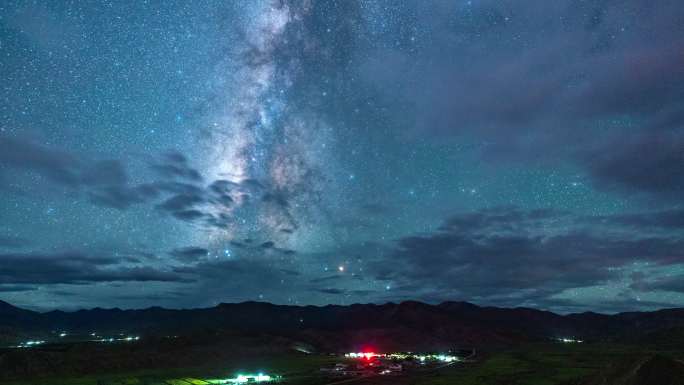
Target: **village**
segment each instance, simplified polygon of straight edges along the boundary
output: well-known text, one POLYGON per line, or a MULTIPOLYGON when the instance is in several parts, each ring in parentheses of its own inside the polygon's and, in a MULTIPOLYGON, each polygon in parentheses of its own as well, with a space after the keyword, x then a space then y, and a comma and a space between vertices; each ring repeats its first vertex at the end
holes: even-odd
POLYGON ((354 353, 347 353, 340 357, 341 361, 332 365, 319 368, 320 372, 332 377, 343 377, 383 375, 399 375, 408 371, 431 369, 435 369, 453 364, 464 360, 464 358, 453 354, 429 354, 406 352, 386 353, 364 352, 358 352, 354 353))

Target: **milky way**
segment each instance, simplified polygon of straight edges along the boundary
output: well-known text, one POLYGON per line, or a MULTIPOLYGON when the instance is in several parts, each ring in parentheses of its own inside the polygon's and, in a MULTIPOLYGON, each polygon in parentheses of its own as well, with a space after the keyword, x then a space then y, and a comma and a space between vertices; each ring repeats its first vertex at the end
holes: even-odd
POLYGON ((139 307, 158 305, 173 307, 209 306, 228 301, 260 300, 288 304, 465 300, 485 305, 530 306, 563 312, 642 310, 684 305, 684 102, 684 8, 677 0, 649 4, 639 1, 454 1, 405 2, 325 1, 263 1, 102 4, 2 2, 0 12, 0 299, 36 309, 102 306, 139 307))
POLYGON ((223 179, 242 187, 230 192, 235 204, 226 212, 234 218, 227 231, 213 231, 211 236, 219 241, 257 236, 276 240, 288 247, 303 247, 311 229, 326 181, 325 171, 334 170, 334 160, 326 154, 326 147, 331 144, 332 130, 318 114, 290 101, 288 97, 302 70, 297 58, 288 52, 304 48, 307 43, 307 32, 302 22, 310 10, 309 4, 264 3, 243 5, 238 11, 246 15, 236 28, 243 41, 230 49, 230 56, 219 70, 225 71, 225 89, 220 91, 216 110, 210 112, 210 148, 207 162, 207 174, 216 179, 223 179), (250 188, 249 182, 259 183, 258 188, 250 188))

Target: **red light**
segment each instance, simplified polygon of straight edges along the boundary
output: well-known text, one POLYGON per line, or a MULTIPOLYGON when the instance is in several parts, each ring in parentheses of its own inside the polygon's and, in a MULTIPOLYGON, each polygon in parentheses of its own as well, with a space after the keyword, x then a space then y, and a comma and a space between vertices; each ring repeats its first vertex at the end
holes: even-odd
POLYGON ((371 352, 367 352, 363 353, 363 354, 366 359, 366 360, 370 360, 371 358, 375 356, 375 353, 371 352))

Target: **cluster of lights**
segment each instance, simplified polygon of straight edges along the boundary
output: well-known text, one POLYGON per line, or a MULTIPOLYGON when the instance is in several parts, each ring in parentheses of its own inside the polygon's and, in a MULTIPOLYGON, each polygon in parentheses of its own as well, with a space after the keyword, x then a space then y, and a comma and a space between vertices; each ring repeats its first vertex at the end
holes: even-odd
POLYGON ((441 355, 419 355, 415 357, 417 357, 419 361, 423 362, 428 361, 437 361, 449 363, 450 362, 454 362, 458 360, 459 359, 455 356, 447 355, 443 355, 439 354, 441 355))
POLYGON ((20 343, 17 347, 22 348, 26 348, 44 344, 47 342, 43 340, 31 340, 24 342, 20 343))
POLYGON ((345 354, 345 357, 350 358, 364 358, 368 360, 369 360, 374 357, 384 357, 387 355, 383 354, 379 354, 371 352, 367 352, 363 353, 349 353, 345 354))
POLYGON ((137 336, 127 336, 129 337, 121 338, 106 338, 94 340, 97 342, 115 342, 124 341, 126 342, 137 341, 141 338, 137 336))
POLYGON ((265 382, 271 382, 277 379, 273 377, 262 373, 256 374, 239 374, 234 378, 226 380, 227 382, 231 383, 235 383, 242 384, 240 383, 265 382))
POLYGON ((436 355, 432 354, 424 355, 419 355, 407 353, 398 353, 382 354, 370 352, 366 352, 362 353, 346 353, 344 357, 351 358, 361 358, 369 360, 375 357, 380 357, 399 360, 414 359, 419 360, 421 363, 427 361, 435 361, 444 362, 448 363, 458 361, 458 357, 450 355, 440 354, 436 355))
POLYGON ((582 340, 567 338, 557 338, 558 341, 564 343, 580 343, 584 342, 582 340))

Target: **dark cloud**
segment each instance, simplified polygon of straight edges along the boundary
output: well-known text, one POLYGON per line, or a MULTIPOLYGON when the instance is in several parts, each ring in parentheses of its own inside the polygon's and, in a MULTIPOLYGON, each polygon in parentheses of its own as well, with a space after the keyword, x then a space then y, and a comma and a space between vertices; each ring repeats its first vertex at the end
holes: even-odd
POLYGON ((155 203, 158 210, 180 220, 218 229, 227 229, 233 222, 233 218, 225 209, 234 206, 236 200, 248 205, 252 197, 257 198, 254 203, 269 206, 284 232, 293 232, 298 227, 288 203, 288 191, 270 191, 259 181, 251 179, 236 183, 221 179, 213 181, 206 188, 200 184, 203 179, 198 171, 190 167, 187 158, 178 152, 167 153, 151 161, 151 167, 160 179, 132 185, 125 166, 120 160, 93 161, 28 141, 2 136, 0 140, 0 165, 7 168, 40 174, 53 182, 67 187, 75 192, 81 192, 95 205, 122 210, 126 210, 135 205, 155 203))
POLYGON ((0 284, 0 292, 20 292, 33 291, 38 289, 37 286, 25 285, 12 285, 0 284))
POLYGON ((198 281, 196 289, 188 293, 189 298, 194 299, 193 306, 202 303, 210 303, 209 298, 218 298, 223 301, 237 301, 252 300, 256 297, 262 301, 286 302, 289 296, 293 296, 304 291, 298 283, 298 273, 291 269, 292 265, 287 263, 277 263, 271 259, 257 255, 247 258, 221 259, 205 260, 193 265, 174 267, 175 273, 194 278, 198 281), (259 294, 268 294, 259 298, 259 294))
POLYGON ((342 276, 340 275, 331 275, 327 276, 310 279, 309 282, 312 283, 318 283, 325 282, 342 279, 342 276))
POLYGON ((186 262, 194 262, 207 256, 209 252, 207 249, 200 247, 185 247, 183 248, 178 248, 171 251, 170 254, 177 259, 186 262))
POLYGON ((673 208, 673 209, 662 210, 653 212, 629 213, 604 216, 583 217, 582 220, 593 224, 605 224, 611 226, 625 226, 630 228, 642 230, 645 229, 660 229, 671 230, 684 229, 684 209, 673 208))
POLYGON ((440 228, 440 230, 458 233, 476 232, 480 231, 495 232, 516 232, 521 230, 525 227, 534 226, 538 226, 545 222, 561 220, 567 213, 561 211, 549 209, 521 210, 515 207, 498 207, 455 216, 448 218, 440 228))
POLYGON ((684 163, 682 159, 684 139, 684 47, 680 23, 684 11, 677 0, 665 1, 653 7, 637 0, 624 1, 619 8, 609 1, 585 2, 565 1, 522 3, 512 1, 478 1, 465 8, 458 2, 438 4, 432 2, 411 5, 404 22, 385 26, 392 35, 402 36, 405 23, 429 23, 417 38, 418 42, 429 40, 431 44, 391 48, 382 45, 384 33, 369 42, 375 48, 360 60, 357 75, 371 85, 370 92, 357 97, 356 103, 361 105, 364 97, 377 99, 387 113, 382 117, 415 137, 452 138, 483 143, 482 154, 488 159, 557 161, 563 158, 584 167, 600 188, 670 195, 681 194, 684 183, 684 163), (434 9, 454 17, 434 18, 434 9), (549 25, 548 20, 563 20, 549 25))
POLYGON ((208 219, 208 224, 212 224, 216 227, 221 227, 218 220, 195 206, 205 203, 205 200, 203 196, 199 194, 193 194, 183 193, 171 197, 166 200, 157 206, 157 209, 170 213, 174 217, 181 220, 190 222, 197 221, 201 219, 208 219))
POLYGON ((189 166, 187 159, 183 154, 176 152, 172 152, 165 154, 161 161, 152 164, 151 168, 161 176, 168 179, 183 179, 195 182, 199 182, 203 179, 200 172, 189 166))
POLYGON ((330 295, 339 295, 354 296, 365 297, 370 295, 376 293, 376 291, 370 290, 351 290, 335 288, 318 288, 312 290, 315 292, 330 295))
POLYGON ((281 192, 269 192, 264 194, 262 198, 263 202, 271 203, 282 208, 287 209, 289 205, 288 199, 285 193, 281 192))
POLYGON ((180 211, 175 211, 171 214, 176 218, 181 220, 190 222, 204 218, 207 218, 207 214, 204 213, 198 210, 184 210, 180 211))
POLYGON ((81 253, 74 252, 58 254, 21 253, 4 254, 0 255, 0 284, 82 284, 98 282, 133 281, 188 282, 187 278, 174 273, 155 269, 151 267, 130 266, 120 265, 121 258, 107 257, 91 257, 81 253))
POLYGON ((209 186, 210 190, 217 194, 229 194, 234 191, 239 190, 240 184, 226 180, 214 180, 209 186))
POLYGON ((62 297, 77 297, 81 295, 80 293, 71 291, 59 290, 52 290, 54 291, 50 291, 50 294, 62 297))
POLYGON ((177 300, 187 295, 188 294, 184 292, 174 291, 165 292, 153 294, 125 294, 114 296, 115 299, 125 301, 130 301, 151 303, 155 303, 177 300))
MULTIPOLYGON (((617 297, 619 298, 601 301, 600 308, 600 312, 610 313, 633 312, 637 307, 641 311, 652 311, 676 307, 672 304, 665 301, 639 299, 634 297, 617 297)), ((569 304, 564 308, 572 309, 576 312, 582 312, 586 311, 586 307, 580 307, 575 304, 569 304)), ((551 301, 551 305, 555 302, 561 302, 559 301, 551 301)))
POLYGON ((219 213, 215 215, 210 215, 206 216, 206 225, 218 229, 227 229, 234 221, 232 216, 226 213, 219 213))
POLYGON ((187 164, 188 162, 187 157, 181 153, 177 151, 169 151, 163 155, 164 159, 170 162, 177 164, 187 164))
POLYGON ((156 181, 149 184, 149 188, 166 193, 177 195, 182 195, 203 196, 204 192, 203 188, 195 184, 178 181, 156 181))
POLYGON ((159 192, 153 185, 140 185, 135 187, 131 187, 118 185, 112 185, 90 190, 88 193, 90 201, 96 205, 124 210, 135 204, 145 203, 157 197, 159 192))
POLYGON ((345 291, 340 289, 330 288, 326 288, 328 289, 318 289, 315 291, 325 294, 329 294, 338 295, 345 294, 345 291))
POLYGON ((222 181, 213 182, 207 190, 195 183, 203 181, 201 175, 189 166, 186 158, 178 153, 168 153, 155 162, 151 166, 162 179, 134 185, 130 184, 126 168, 120 160, 105 160, 92 162, 84 158, 35 144, 30 141, 0 136, 0 165, 18 170, 37 173, 56 183, 66 186, 78 192, 83 192, 93 204, 122 210, 137 204, 148 203, 162 196, 172 195, 156 206, 181 220, 190 221, 209 217, 193 207, 207 202, 209 194, 213 192, 211 202, 225 206, 232 204, 231 195, 217 193, 222 181))
POLYGON ((225 278, 231 275, 238 275, 242 273, 254 271, 256 273, 259 271, 270 271, 269 269, 265 269, 265 265, 260 261, 241 259, 231 259, 229 260, 207 261, 191 266, 185 266, 175 267, 174 271, 178 273, 197 275, 206 278, 225 278))
POLYGON ((352 290, 348 292, 350 293, 350 294, 363 297, 371 295, 377 292, 373 290, 352 290))
POLYGON ((603 187, 612 189, 645 192, 666 196, 679 200, 684 194, 684 129, 683 132, 666 134, 650 133, 629 141, 621 140, 616 140, 611 148, 602 150, 591 155, 585 161, 590 171, 598 183, 603 187))
POLYGON ((165 201, 157 206, 160 209, 172 212, 180 211, 192 208, 196 205, 205 202, 202 196, 190 194, 180 194, 169 198, 165 201))
POLYGON ((244 248, 247 247, 245 243, 239 241, 233 240, 231 242, 230 240, 230 245, 240 248, 244 248))
POLYGON ((80 161, 73 156, 67 153, 54 150, 36 143, 0 135, 0 165, 4 167, 9 167, 21 170, 35 172, 54 182, 69 186, 77 186, 80 182, 80 161))
POLYGON ((84 184, 92 186, 119 186, 126 185, 128 181, 128 177, 122 162, 115 160, 107 160, 103 161, 99 161, 92 167, 87 168, 82 175, 82 179, 84 184))
POLYGON ((645 276, 635 280, 631 286, 632 289, 642 292, 663 291, 667 291, 680 293, 684 293, 684 274, 676 274, 649 280, 645 276))
POLYGON ((275 247, 275 243, 271 241, 266 241, 261 244, 260 247, 266 249, 270 249, 275 247))
POLYGON ((76 191, 83 191, 91 202, 97 205, 124 210, 134 204, 142 203, 156 197, 160 190, 157 186, 150 184, 131 186, 128 182, 129 178, 122 162, 118 160, 105 160, 92 162, 84 158, 48 147, 39 145, 32 141, 0 136, 0 165, 20 171, 38 173, 53 182, 76 191))
POLYGON ((422 293, 433 291, 442 295, 487 301, 504 296, 510 305, 532 300, 538 303, 567 289, 604 284, 620 278, 618 268, 637 262, 648 262, 663 266, 684 263, 684 239, 676 234, 653 234, 646 232, 639 236, 629 233, 579 225, 572 221, 565 221, 566 214, 536 210, 528 211, 511 208, 499 208, 451 217, 436 233, 406 237, 398 239, 396 248, 391 254, 392 264, 383 259, 372 262, 372 271, 376 279, 393 281, 397 287, 408 285, 421 288, 422 293))

